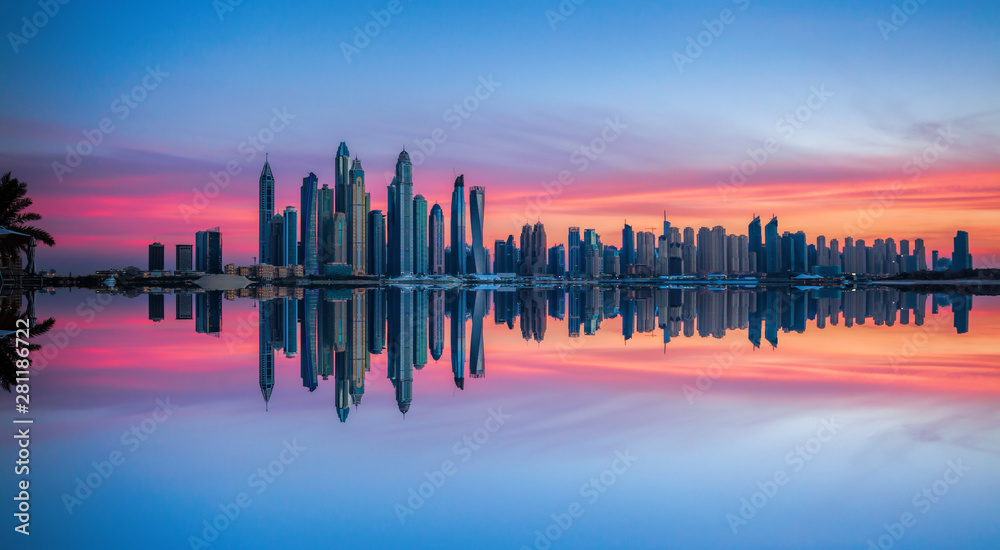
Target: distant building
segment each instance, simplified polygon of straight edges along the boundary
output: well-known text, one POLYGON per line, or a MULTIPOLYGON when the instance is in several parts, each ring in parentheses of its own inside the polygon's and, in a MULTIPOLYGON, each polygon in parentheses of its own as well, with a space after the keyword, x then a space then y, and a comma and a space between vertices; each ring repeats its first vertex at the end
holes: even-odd
POLYGON ((526 224, 522 227, 521 240, 521 254, 518 266, 518 274, 524 276, 541 276, 546 274, 547 264, 547 251, 546 236, 543 224, 539 221, 533 226, 526 224))
POLYGON ((388 196, 386 220, 388 275, 395 277, 413 273, 413 203, 412 164, 409 156, 405 149, 398 156, 396 166, 396 174, 386 191, 388 196))
POLYGON ((197 271, 213 274, 223 274, 221 232, 219 227, 211 229, 197 232, 195 246, 196 265, 195 267, 197 271))
POLYGON ((954 250, 951 265, 952 269, 957 270, 972 269, 972 257, 969 251, 969 234, 965 231, 958 231, 954 240, 954 250))
POLYGON ((189 244, 177 244, 175 247, 175 271, 182 272, 193 271, 193 246, 189 244))
POLYGON ((164 271, 164 245, 158 242, 154 242, 148 246, 148 259, 149 271, 164 271))

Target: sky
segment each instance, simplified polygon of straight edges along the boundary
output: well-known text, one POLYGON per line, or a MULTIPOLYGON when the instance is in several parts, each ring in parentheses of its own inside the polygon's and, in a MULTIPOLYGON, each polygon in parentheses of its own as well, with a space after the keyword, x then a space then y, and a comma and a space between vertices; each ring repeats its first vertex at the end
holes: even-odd
POLYGON ((569 0, 491 2, 391 1, 266 3, 204 0, 164 3, 68 2, 50 16, 34 1, 6 1, 0 9, 6 41, 0 48, 0 65, 9 82, 0 92, 0 168, 24 181, 58 246, 38 254, 38 268, 80 272, 146 263, 146 244, 192 244, 194 231, 220 226, 226 263, 249 264, 257 248, 257 180, 267 153, 277 182, 276 208, 298 204, 298 187, 310 171, 332 186, 336 147, 343 140, 364 165, 374 208, 385 208, 387 178, 404 146, 414 159, 414 191, 446 208, 456 174, 486 188, 486 243, 518 233, 525 222, 543 221, 550 245, 565 241, 567 227, 596 228, 605 244, 619 245, 624 221, 638 230, 661 226, 664 215, 676 227, 722 226, 741 235, 754 215, 778 215, 780 231, 805 231, 809 237, 925 239, 927 248, 949 256, 956 229, 968 230, 976 267, 1000 265, 1000 7, 995 2, 889 1, 848 2, 738 1, 632 3, 569 0))

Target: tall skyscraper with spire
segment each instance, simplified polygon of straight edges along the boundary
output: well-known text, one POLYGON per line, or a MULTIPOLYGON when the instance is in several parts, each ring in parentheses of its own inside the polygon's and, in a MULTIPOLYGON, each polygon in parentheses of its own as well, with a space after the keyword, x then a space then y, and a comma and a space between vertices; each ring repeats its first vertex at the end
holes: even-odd
POLYGON ((473 265, 469 266, 469 271, 478 274, 485 274, 488 272, 486 259, 486 250, 483 237, 484 229, 485 188, 480 186, 473 186, 469 192, 469 208, 472 236, 472 253, 473 265))
MULTIPOLYGON (((348 219, 350 251, 349 252, 349 261, 355 275, 367 275, 367 223, 369 199, 365 190, 364 171, 359 159, 355 158, 348 175, 349 183, 350 212, 348 219)), ((343 150, 346 154, 346 145, 343 150)))
POLYGON ((266 154, 266 159, 259 180, 259 248, 258 257, 259 263, 266 263, 270 261, 272 257, 271 250, 271 230, 270 225, 274 210, 274 178, 266 154))
POLYGON ((396 165, 396 175, 388 187, 387 233, 388 243, 387 251, 388 257, 388 275, 393 277, 413 273, 413 204, 412 165, 409 154, 404 150, 399 154, 396 165))
POLYGON ((459 175, 455 181, 451 204, 451 229, 450 240, 451 256, 448 260, 450 275, 462 276, 467 273, 466 264, 466 247, 464 181, 464 175, 459 175))

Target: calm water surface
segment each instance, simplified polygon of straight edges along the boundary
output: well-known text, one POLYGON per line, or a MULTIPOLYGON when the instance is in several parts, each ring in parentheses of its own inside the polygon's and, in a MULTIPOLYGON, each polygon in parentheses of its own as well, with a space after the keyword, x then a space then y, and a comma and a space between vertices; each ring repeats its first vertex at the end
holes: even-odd
MULTIPOLYGON (((32 389, 32 515, 30 545, 9 526, 1 538, 3 548, 873 548, 1000 548, 1000 298, 889 292, 620 289, 569 289, 303 291, 262 301, 218 294, 114 296, 78 291, 36 296, 36 315, 56 318, 55 329, 40 338, 32 389)), ((17 454, 10 437, 3 439, 4 461, 17 454)), ((8 494, 15 479, 5 467, 8 494)))

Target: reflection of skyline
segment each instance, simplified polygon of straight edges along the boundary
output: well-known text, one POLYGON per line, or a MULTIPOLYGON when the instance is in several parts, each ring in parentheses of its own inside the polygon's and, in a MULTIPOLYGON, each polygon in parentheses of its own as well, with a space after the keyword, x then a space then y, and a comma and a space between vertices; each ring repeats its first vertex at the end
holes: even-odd
MULTIPOLYGON (((638 334, 661 332, 664 348, 678 336, 723 339, 729 331, 745 331, 755 349, 765 342, 776 349, 780 333, 804 333, 809 323, 821 330, 830 326, 872 325, 891 327, 897 324, 924 326, 928 294, 890 289, 843 290, 837 289, 605 288, 588 285, 550 288, 434 289, 399 287, 360 289, 307 289, 294 296, 275 297, 270 291, 258 300, 259 382, 266 409, 274 384, 274 352, 282 349, 288 359, 298 355, 302 385, 311 392, 332 376, 335 387, 335 406, 339 420, 345 422, 352 404, 357 408, 363 399, 372 354, 386 354, 387 377, 393 386, 398 409, 405 415, 414 400, 414 372, 426 366, 428 351, 435 361, 443 357, 445 317, 449 318, 449 352, 455 387, 464 391, 467 378, 483 378, 486 371, 484 321, 492 309, 495 326, 519 327, 523 340, 541 342, 545 339, 547 319, 567 319, 567 336, 571 339, 598 333, 604 320, 620 317, 622 338, 626 343, 638 334), (470 319, 472 334, 466 333, 470 319)), ((221 292, 195 293, 196 330, 218 336, 221 331, 221 292)), ((958 294, 931 295, 931 316, 950 306, 957 334, 968 333, 973 296, 958 294)))

